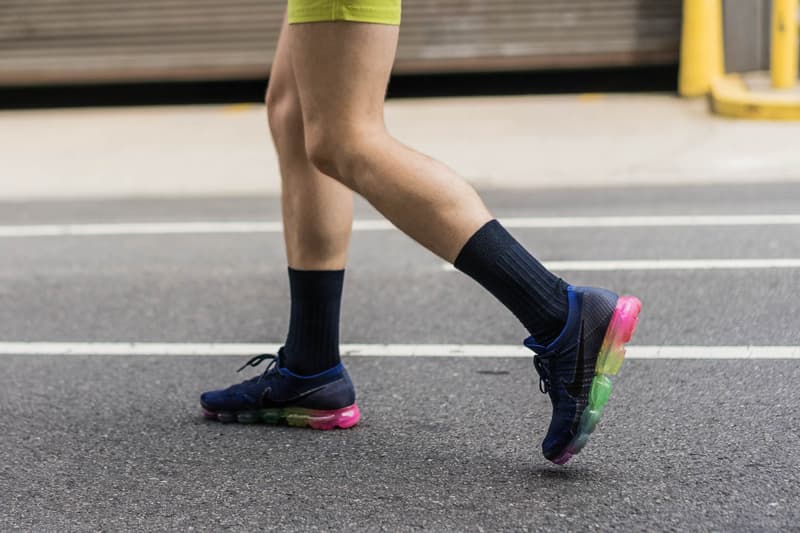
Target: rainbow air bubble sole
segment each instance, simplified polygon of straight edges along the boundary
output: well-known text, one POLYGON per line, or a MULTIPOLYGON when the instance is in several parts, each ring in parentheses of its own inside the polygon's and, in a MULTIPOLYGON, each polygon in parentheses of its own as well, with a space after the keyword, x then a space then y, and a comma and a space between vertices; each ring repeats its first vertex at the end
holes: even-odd
POLYGON ((622 364, 625 354, 624 345, 630 341, 636 328, 642 305, 637 298, 630 296, 622 296, 618 300, 599 352, 595 368, 595 373, 589 393, 588 403, 580 418, 576 434, 559 455, 551 460, 554 464, 563 465, 582 450, 601 418, 603 410, 611 395, 612 385, 610 377, 617 374, 622 364))
POLYGON ((261 423, 276 425, 284 424, 295 427, 309 427, 316 430, 346 429, 355 426, 360 420, 360 410, 356 404, 344 408, 332 410, 319 410, 296 407, 278 408, 268 408, 256 410, 236 412, 213 412, 204 408, 202 411, 205 418, 219 421, 224 423, 235 422, 252 424, 261 423))

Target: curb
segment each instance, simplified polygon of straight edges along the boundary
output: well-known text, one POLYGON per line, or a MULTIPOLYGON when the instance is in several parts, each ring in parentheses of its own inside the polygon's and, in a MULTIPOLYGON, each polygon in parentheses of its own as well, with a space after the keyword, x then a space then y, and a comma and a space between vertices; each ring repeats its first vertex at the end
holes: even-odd
POLYGON ((773 120, 800 121, 800 96, 796 93, 764 92, 754 92, 750 90, 741 76, 737 74, 729 74, 712 80, 710 95, 712 110, 719 115, 738 118, 761 120, 773 120))

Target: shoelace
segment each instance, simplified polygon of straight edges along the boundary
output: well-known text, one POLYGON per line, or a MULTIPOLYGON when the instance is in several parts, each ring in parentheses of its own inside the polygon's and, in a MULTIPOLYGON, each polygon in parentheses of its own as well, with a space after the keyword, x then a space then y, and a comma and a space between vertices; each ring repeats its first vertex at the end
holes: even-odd
POLYGON ((539 384, 539 390, 543 393, 548 393, 550 390, 551 381, 550 380, 550 374, 548 366, 538 357, 534 357, 534 365, 540 377, 539 384))
POLYGON ((262 363, 265 359, 270 359, 271 361, 265 370, 257 379, 258 382, 273 369, 277 366, 279 355, 273 354, 261 354, 253 357, 249 360, 241 367, 236 372, 240 372, 249 366, 250 367, 256 367, 262 363))

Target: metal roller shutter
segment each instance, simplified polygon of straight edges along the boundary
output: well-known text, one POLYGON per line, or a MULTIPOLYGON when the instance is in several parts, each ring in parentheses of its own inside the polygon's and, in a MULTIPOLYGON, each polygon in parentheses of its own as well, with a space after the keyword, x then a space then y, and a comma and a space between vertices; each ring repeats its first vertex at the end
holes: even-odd
MULTIPOLYGON (((70 82, 249 78, 265 76, 272 58, 286 0, 15 0, 0 0, 0 85, 70 82)), ((574 0, 567 2, 536 0, 405 0, 401 40, 396 70, 406 72, 546 68, 572 66, 601 66, 670 63, 677 62, 681 0, 574 0)))

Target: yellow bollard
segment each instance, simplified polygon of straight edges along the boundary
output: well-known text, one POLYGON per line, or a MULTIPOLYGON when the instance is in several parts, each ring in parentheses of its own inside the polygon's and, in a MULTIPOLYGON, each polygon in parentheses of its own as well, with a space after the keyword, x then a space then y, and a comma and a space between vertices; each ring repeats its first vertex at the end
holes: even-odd
POLYGON ((798 77, 798 50, 800 46, 798 39, 798 0, 773 0, 773 9, 771 39, 771 71, 772 87, 778 89, 791 88, 796 84, 798 77))
POLYGON ((689 97, 706 95, 709 91, 712 80, 724 74, 724 57, 722 7, 722 0, 683 0, 683 22, 681 44, 679 76, 679 95, 689 97))

